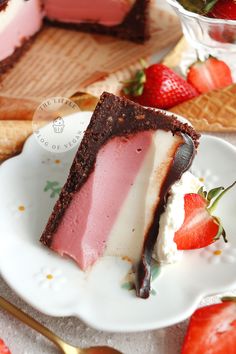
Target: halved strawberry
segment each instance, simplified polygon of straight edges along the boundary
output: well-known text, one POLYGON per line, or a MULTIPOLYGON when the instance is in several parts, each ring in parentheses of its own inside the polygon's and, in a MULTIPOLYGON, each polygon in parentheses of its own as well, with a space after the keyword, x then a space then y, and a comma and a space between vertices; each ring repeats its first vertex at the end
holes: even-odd
POLYGON ((219 201, 224 194, 236 184, 235 182, 227 188, 221 187, 215 188, 209 191, 208 193, 201 188, 198 193, 192 193, 184 195, 184 203, 185 215, 184 222, 179 230, 175 233, 174 240, 179 250, 185 250, 205 247, 219 239, 221 234, 227 243, 225 231, 217 217, 212 215, 219 201))
POLYGON ((217 89, 223 88, 233 83, 231 71, 227 64, 223 61, 213 57, 209 57, 205 62, 199 60, 192 64, 187 74, 187 82, 193 86, 201 93, 205 93, 212 90, 217 89))
POLYGON ((3 340, 1 338, 0 340, 0 354, 11 354, 10 350, 8 348, 5 344, 3 340))
POLYGON ((236 354, 236 305, 235 298, 227 298, 225 302, 204 307, 195 311, 191 318, 184 341, 181 354, 236 354))

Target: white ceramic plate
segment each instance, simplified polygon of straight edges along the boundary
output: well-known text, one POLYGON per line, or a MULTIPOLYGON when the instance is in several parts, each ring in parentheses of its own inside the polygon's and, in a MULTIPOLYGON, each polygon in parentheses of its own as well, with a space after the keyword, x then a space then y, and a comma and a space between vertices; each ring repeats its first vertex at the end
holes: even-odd
MULTIPOLYGON (((28 140, 21 155, 6 161, 0 168, 0 271, 7 283, 27 302, 44 313, 55 316, 76 315, 91 326, 101 330, 114 331, 138 331, 158 328, 174 324, 190 316, 204 296, 236 288, 235 268, 236 262, 236 227, 235 223, 236 207, 236 187, 224 197, 217 213, 222 219, 230 241, 226 247, 220 242, 203 250, 185 252, 181 263, 163 267, 160 276, 152 283, 156 293, 146 300, 137 298, 133 292, 122 288, 123 279, 129 268, 129 264, 117 258, 108 257, 98 261, 91 271, 85 274, 70 260, 61 258, 40 244, 39 239, 57 197, 57 188, 63 185, 66 179, 71 162, 75 153, 75 149, 63 154, 54 154, 41 148, 33 135, 28 140), (222 250, 221 256, 213 254, 216 249, 222 250)), ((208 187, 223 185, 227 186, 236 179, 236 149, 224 141, 208 136, 202 136, 199 151, 192 169, 199 177, 204 177, 208 187)), ((92 113, 86 112, 71 116, 70 123, 77 129, 86 126, 92 113)))

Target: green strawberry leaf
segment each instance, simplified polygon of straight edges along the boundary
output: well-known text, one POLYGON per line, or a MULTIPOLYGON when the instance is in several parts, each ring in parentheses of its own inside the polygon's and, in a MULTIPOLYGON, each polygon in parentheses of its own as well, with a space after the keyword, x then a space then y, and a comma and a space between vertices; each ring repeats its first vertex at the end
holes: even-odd
POLYGON ((200 188, 197 193, 198 194, 204 198, 205 199, 207 195, 207 193, 208 192, 204 191, 204 186, 200 187, 200 188))
POLYGON ((146 76, 144 71, 143 70, 139 70, 139 72, 138 70, 135 76, 135 80, 139 82, 141 84, 142 84, 146 82, 146 76))
POLYGON ((236 185, 236 181, 234 181, 231 185, 224 189, 216 198, 208 209, 209 213, 212 214, 215 210, 220 200, 223 196, 226 193, 233 187, 236 185))
POLYGON ((214 241, 218 241, 220 238, 222 236, 225 243, 229 242, 228 241, 226 235, 226 233, 223 227, 219 218, 214 216, 214 220, 215 220, 219 227, 217 234, 214 238, 214 241))
POLYGON ((130 88, 129 87, 125 87, 121 90, 123 91, 125 95, 130 95, 130 88))
POLYGON ((141 83, 137 85, 134 92, 134 96, 141 96, 143 92, 144 88, 143 84, 141 83))
POLYGON ((201 196, 206 200, 208 207, 206 208, 209 213, 214 219, 218 226, 218 231, 216 236, 215 236, 213 241, 215 241, 219 240, 222 235, 224 242, 228 242, 226 235, 226 233, 223 227, 219 218, 212 214, 215 210, 222 196, 234 186, 236 185, 236 181, 226 188, 222 187, 218 187, 211 189, 208 193, 205 191, 203 186, 198 190, 198 194, 201 196))
POLYGON ((211 189, 207 194, 207 199, 209 202, 217 196, 218 196, 221 191, 224 190, 224 187, 218 187, 211 189))
POLYGON ((210 1, 206 1, 206 4, 204 8, 203 9, 203 13, 206 14, 210 12, 214 7, 215 5, 218 1, 219 0, 208 0, 210 1))
POLYGON ((144 70, 142 69, 143 70, 138 70, 135 75, 134 78, 123 83, 125 84, 125 85, 123 89, 124 94, 137 97, 137 96, 141 96, 143 92, 145 81, 146 83, 146 75, 144 70))

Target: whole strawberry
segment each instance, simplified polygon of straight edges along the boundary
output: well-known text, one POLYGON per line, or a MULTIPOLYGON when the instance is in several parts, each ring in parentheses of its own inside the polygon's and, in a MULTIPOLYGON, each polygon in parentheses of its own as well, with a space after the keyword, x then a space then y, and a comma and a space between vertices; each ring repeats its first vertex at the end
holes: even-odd
POLYGON ((145 106, 154 107, 156 108, 167 109, 192 98, 198 95, 197 90, 180 76, 168 67, 162 64, 154 64, 143 70, 138 71, 134 79, 129 81, 123 91, 127 95, 134 97, 137 102, 145 106))
POLYGON ((189 70, 187 74, 187 81, 193 86, 201 93, 205 93, 211 90, 223 88, 232 84, 233 82, 230 68, 225 62, 214 57, 210 56, 209 58, 204 61, 199 60, 190 66, 189 70))
POLYGON ((211 17, 221 19, 236 20, 236 1, 234 0, 218 0, 215 4, 212 9, 207 15, 209 17, 211 17))

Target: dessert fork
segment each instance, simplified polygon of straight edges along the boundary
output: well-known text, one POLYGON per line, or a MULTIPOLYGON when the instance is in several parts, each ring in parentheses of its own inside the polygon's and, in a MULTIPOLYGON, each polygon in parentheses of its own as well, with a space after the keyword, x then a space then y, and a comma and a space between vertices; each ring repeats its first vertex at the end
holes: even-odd
POLYGON ((41 334, 46 337, 58 347, 61 351, 61 353, 68 354, 123 354, 117 350, 107 346, 99 346, 87 348, 82 349, 82 348, 72 346, 67 343, 60 338, 47 328, 28 315, 18 308, 0 296, 0 307, 2 308, 27 325, 37 331, 41 334))

